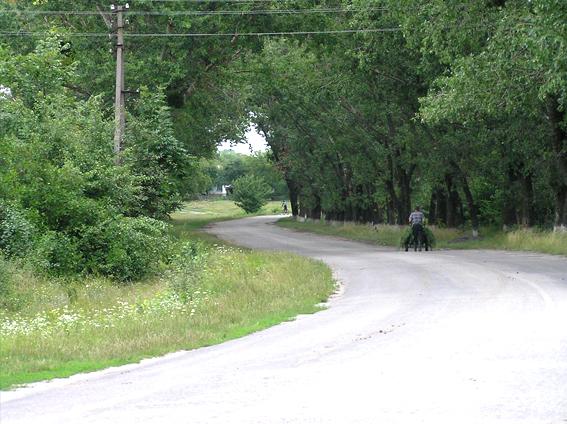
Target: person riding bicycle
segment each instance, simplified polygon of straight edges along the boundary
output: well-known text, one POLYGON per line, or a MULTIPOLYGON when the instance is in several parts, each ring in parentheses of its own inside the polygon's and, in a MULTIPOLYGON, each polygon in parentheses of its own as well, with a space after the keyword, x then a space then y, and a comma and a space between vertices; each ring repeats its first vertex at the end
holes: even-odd
POLYGON ((423 231, 423 226, 425 218, 424 214, 420 209, 420 205, 416 206, 414 211, 410 214, 409 219, 409 223, 412 227, 412 232, 415 240, 419 233, 423 231))

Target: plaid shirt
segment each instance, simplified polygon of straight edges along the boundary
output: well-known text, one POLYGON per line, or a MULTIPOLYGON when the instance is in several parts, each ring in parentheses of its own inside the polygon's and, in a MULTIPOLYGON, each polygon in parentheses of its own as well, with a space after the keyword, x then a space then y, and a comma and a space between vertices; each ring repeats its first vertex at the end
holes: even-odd
POLYGON ((415 211, 410 214, 409 221, 412 225, 417 224, 423 224, 424 220, 424 214, 420 211, 415 211))

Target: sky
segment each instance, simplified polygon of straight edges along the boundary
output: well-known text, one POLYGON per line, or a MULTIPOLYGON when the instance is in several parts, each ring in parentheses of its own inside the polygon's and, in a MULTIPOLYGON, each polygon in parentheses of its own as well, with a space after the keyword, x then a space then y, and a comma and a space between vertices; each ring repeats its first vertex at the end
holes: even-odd
POLYGON ((220 145, 218 149, 219 151, 226 150, 232 150, 238 153, 249 155, 251 154, 250 148, 252 148, 253 152, 263 151, 267 150, 267 146, 264 139, 262 135, 258 134, 254 128, 250 127, 247 132, 246 135, 248 143, 238 144, 231 147, 229 142, 224 142, 220 145))

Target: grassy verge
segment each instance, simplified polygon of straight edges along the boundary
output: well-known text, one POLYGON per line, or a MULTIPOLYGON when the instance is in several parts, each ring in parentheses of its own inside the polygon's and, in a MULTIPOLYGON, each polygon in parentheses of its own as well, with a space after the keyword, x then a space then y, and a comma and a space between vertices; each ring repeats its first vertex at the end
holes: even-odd
POLYGON ((269 202, 257 213, 252 215, 246 214, 243 210, 236 206, 234 202, 222 199, 210 200, 193 201, 186 203, 182 209, 172 214, 172 221, 174 234, 181 238, 187 237, 196 238, 211 242, 219 241, 212 235, 198 231, 207 225, 215 222, 243 218, 248 216, 261 215, 269 215, 281 213, 281 209, 280 202, 276 201, 269 202))
POLYGON ((118 285, 108 280, 92 277, 79 281, 45 279, 36 276, 20 264, 4 262, 3 267, 18 288, 10 294, 12 309, 21 300, 17 313, 4 308, 0 312, 0 361, 0 384, 1 388, 128 363, 182 349, 190 349, 214 344, 259 330, 292 318, 299 314, 316 312, 319 308, 317 304, 329 297, 334 288, 331 272, 324 264, 290 254, 250 251, 203 239, 196 241, 195 229, 215 219, 234 217, 230 204, 213 203, 209 212, 205 203, 190 204, 173 218, 174 231, 181 241, 177 255, 163 273, 146 281, 128 285, 118 285))
MULTIPOLYGON (((433 230, 437 242, 435 247, 446 249, 491 249, 525 251, 530 251, 567 256, 567 234, 533 230, 517 230, 504 233, 493 229, 481 229, 481 237, 477 239, 470 238, 466 232, 456 229, 437 228, 433 230)), ((402 228, 396 226, 380 225, 375 228, 368 225, 348 223, 344 225, 330 225, 323 222, 299 222, 289 218, 279 220, 278 225, 288 228, 320 234, 343 237, 348 239, 386 246, 399 247, 402 228)))

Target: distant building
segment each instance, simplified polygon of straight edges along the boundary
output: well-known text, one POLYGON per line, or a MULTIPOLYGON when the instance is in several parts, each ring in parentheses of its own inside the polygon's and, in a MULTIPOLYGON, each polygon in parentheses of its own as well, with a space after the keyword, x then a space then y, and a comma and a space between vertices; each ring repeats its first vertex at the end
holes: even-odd
POLYGON ((12 94, 11 89, 2 85, 0 85, 0 98, 12 98, 12 94))
POLYGON ((229 194, 230 194, 232 187, 228 185, 222 185, 220 186, 216 186, 210 189, 207 194, 211 196, 219 196, 226 197, 228 193, 229 194))

